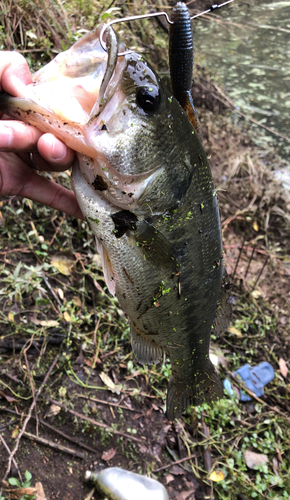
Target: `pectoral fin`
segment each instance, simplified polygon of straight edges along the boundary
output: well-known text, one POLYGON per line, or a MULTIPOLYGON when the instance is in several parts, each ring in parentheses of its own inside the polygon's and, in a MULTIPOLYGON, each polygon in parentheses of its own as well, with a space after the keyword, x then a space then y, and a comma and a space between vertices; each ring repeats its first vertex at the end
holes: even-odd
POLYGON ((106 284, 110 293, 114 296, 115 296, 115 290, 116 286, 115 275, 109 256, 106 250, 100 241, 96 238, 96 243, 97 251, 100 253, 102 261, 103 272, 106 284))
POLYGON ((145 220, 137 222, 136 226, 136 230, 132 233, 137 245, 147 261, 151 263, 154 267, 163 268, 171 267, 173 272, 176 272, 178 265, 176 252, 171 244, 157 229, 145 220))

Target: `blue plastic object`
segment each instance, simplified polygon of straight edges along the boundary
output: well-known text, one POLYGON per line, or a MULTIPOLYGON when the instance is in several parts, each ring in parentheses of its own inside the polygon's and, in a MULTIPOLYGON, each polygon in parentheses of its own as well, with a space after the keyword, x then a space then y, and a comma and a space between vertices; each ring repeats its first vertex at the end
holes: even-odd
MULTIPOLYGON (((264 386, 273 380, 275 373, 273 367, 267 362, 263 362, 255 367, 251 367, 248 363, 232 374, 240 379, 245 382, 246 387, 256 394, 257 397, 260 397, 264 395, 264 386)), ((233 392, 230 381, 228 379, 224 379, 224 387, 232 396, 233 392)), ((247 394, 240 390, 240 401, 250 401, 252 398, 247 394)))

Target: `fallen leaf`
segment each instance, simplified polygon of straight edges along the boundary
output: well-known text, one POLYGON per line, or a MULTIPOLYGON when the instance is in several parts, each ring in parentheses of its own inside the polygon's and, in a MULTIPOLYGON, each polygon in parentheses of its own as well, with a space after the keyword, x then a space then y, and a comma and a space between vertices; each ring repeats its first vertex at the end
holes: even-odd
POLYGON ((72 300, 72 301, 77 307, 82 308, 83 306, 83 305, 79 297, 78 296, 74 296, 72 300))
POLYGON ((277 457, 279 462, 282 463, 283 463, 283 460, 282 455, 279 449, 277 448, 276 447, 277 457))
POLYGON ((118 394, 118 395, 120 394, 121 386, 122 385, 117 386, 109 376, 103 372, 102 371, 99 375, 102 381, 107 387, 110 390, 114 393, 118 394))
POLYGON ((267 463, 268 459, 267 455, 256 453, 248 450, 244 452, 244 456, 246 464, 250 469, 253 469, 257 466, 258 467, 267 463))
POLYGON ((171 469, 171 473, 174 475, 185 475, 185 471, 179 466, 178 465, 174 465, 171 469))
POLYGON ((74 266, 76 261, 72 259, 65 256, 55 256, 51 258, 51 264, 62 274, 66 276, 70 276, 71 274, 71 270, 74 266))
POLYGON ((47 500, 44 492, 43 487, 41 482, 36 482, 35 486, 36 492, 36 496, 35 500, 47 500))
POLYGON ((174 480, 175 479, 173 475, 169 474, 167 474, 165 478, 166 485, 167 484, 168 484, 174 480))
POLYGON ((194 494, 196 490, 197 489, 193 488, 188 491, 185 491, 179 494, 177 498, 179 499, 177 500, 194 500, 196 498, 194 494))
POLYGON ((55 320, 37 320, 37 319, 33 322, 37 325, 41 325, 40 326, 51 328, 52 327, 57 327, 59 326, 59 322, 55 320))
POLYGON ((228 328, 228 331, 233 334, 239 337, 243 337, 243 335, 236 327, 232 326, 233 327, 228 328))
POLYGON ((14 321, 14 315, 12 311, 9 311, 8 316, 8 320, 12 322, 14 321))
POLYGON ((93 357, 92 357, 88 359, 84 359, 84 364, 90 367, 92 367, 96 365, 97 364, 101 364, 102 362, 100 358, 98 356, 96 359, 94 355, 93 357))
POLYGON ((104 452, 103 453, 101 457, 102 460, 107 461, 111 460, 115 455, 116 453, 116 449, 112 448, 104 452))
POLYGON ((20 431, 18 426, 14 428, 11 434, 11 436, 14 440, 15 439, 18 437, 20 431))
POLYGON ((54 416, 58 414, 60 412, 61 408, 60 406, 53 404, 52 404, 45 414, 44 417, 44 418, 54 416))
POLYGON ((279 467, 278 461, 274 456, 272 463, 273 461, 273 468, 275 475, 279 476, 278 466, 279 467))
POLYGON ((23 487, 25 488, 15 488, 11 489, 11 493, 12 493, 14 498, 20 498, 26 495, 32 496, 33 495, 36 493, 36 489, 32 487, 26 487, 28 488, 23 487))
POLYGON ((214 365, 217 369, 220 365, 226 368, 229 362, 229 360, 225 357, 224 352, 228 352, 229 351, 224 351, 219 347, 211 342, 209 354, 210 359, 214 365))
POLYGON ((63 315, 64 318, 66 322, 70 323, 71 321, 71 317, 70 315, 66 310, 63 315))
POLYGON ((4 392, 0 390, 0 396, 4 397, 8 402, 13 402, 18 401, 13 397, 8 395, 4 392))
POLYGON ((225 477, 224 473, 221 471, 214 471, 210 474, 209 479, 215 482, 217 482, 222 481, 225 477))
POLYGON ((279 361, 279 366, 281 373, 284 378, 286 378, 288 373, 288 368, 284 359, 282 358, 280 358, 279 361))

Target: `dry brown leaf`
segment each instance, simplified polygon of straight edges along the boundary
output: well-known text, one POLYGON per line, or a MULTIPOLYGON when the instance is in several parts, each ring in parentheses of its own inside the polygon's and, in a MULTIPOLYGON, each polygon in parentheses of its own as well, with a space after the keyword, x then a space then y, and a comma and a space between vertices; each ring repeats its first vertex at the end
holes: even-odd
POLYGON ((72 300, 72 301, 77 307, 82 308, 83 306, 83 305, 79 297, 78 296, 74 296, 72 300))
POLYGON ((53 404, 52 404, 46 413, 45 412, 44 418, 54 416, 56 415, 60 412, 61 408, 60 406, 53 404))
POLYGON ((36 482, 35 486, 36 492, 36 499, 34 500, 47 500, 47 499, 44 492, 43 487, 41 482, 36 482))
POLYGON ((228 331, 233 334, 237 336, 238 337, 243 337, 243 335, 236 327, 232 326, 233 327, 228 328, 228 331))
POLYGON ((121 385, 117 386, 109 376, 103 372, 102 371, 99 375, 102 381, 107 387, 107 388, 113 392, 113 393, 120 394, 121 385))
POLYGON ((262 454, 253 452, 248 450, 244 451, 244 456, 246 464, 250 469, 254 469, 256 465, 257 466, 260 466, 265 464, 269 461, 267 455, 262 454))
POLYGON ((28 487, 26 488, 16 488, 10 489, 10 493, 12 494, 14 498, 20 498, 24 496, 25 495, 33 495, 36 493, 36 489, 33 487, 28 487))
POLYGON ((51 264, 62 274, 66 276, 70 276, 71 272, 71 270, 74 266, 75 264, 75 260, 71 258, 69 258, 65 256, 53 256, 51 259, 51 264))
POLYGON ((282 358, 280 358, 279 361, 279 365, 280 371, 283 377, 286 378, 288 373, 288 368, 284 359, 282 358))
POLYGON ((171 473, 174 475, 185 475, 186 473, 180 466, 176 465, 174 465, 171 469, 171 473))
POLYGON ((175 480, 174 476, 170 474, 167 474, 165 478, 166 485, 167 484, 168 484, 174 480, 175 480))
POLYGON ((4 392, 0 390, 0 396, 4 397, 8 402, 13 402, 18 401, 13 397, 8 395, 4 392))
POLYGON ((102 362, 100 358, 98 357, 97 356, 97 360, 94 356, 88 359, 84 359, 84 364, 90 367, 92 367, 96 365, 97 364, 101 364, 102 362))
POLYGON ((116 449, 112 448, 104 452, 103 453, 101 457, 102 460, 107 461, 111 460, 115 455, 116 453, 116 449))

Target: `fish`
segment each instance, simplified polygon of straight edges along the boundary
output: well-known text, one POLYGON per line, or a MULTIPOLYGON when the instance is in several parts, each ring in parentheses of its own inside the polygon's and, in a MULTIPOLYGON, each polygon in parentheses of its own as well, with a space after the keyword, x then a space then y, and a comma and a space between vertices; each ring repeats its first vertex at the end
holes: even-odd
POLYGON ((85 478, 86 482, 93 482, 100 494, 105 495, 108 499, 115 500, 134 500, 138 497, 138 500, 148 500, 149 495, 151 500, 169 500, 169 496, 164 486, 156 480, 139 474, 116 467, 111 467, 102 470, 99 472, 86 471, 85 478))
POLYGON ((101 25, 34 74, 33 81, 18 98, 0 93, 0 110, 11 117, 29 123, 44 132, 51 132, 77 152, 72 172, 72 186, 84 217, 95 236, 97 249, 101 256, 104 275, 109 292, 117 297, 130 322, 131 345, 138 362, 145 364, 155 364, 162 362, 164 354, 171 362, 172 374, 168 384, 166 407, 168 420, 174 420, 190 406, 212 401, 223 396, 223 387, 209 356, 210 333, 224 330, 230 316, 227 276, 224 269, 220 217, 217 195, 207 157, 197 132, 179 103, 144 57, 136 52, 128 51, 110 26, 106 31, 103 39, 100 43, 101 25))

